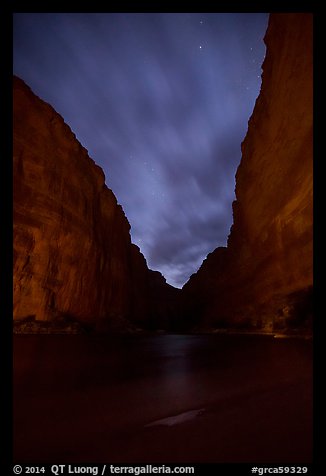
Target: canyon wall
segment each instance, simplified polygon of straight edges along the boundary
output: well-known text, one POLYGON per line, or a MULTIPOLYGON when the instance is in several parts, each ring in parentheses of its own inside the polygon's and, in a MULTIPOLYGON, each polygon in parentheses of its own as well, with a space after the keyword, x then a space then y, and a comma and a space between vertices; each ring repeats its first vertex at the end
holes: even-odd
POLYGON ((262 85, 242 147, 242 158, 236 174, 236 199, 233 204, 233 222, 227 246, 211 252, 197 273, 191 277, 182 290, 183 313, 178 306, 180 291, 168 285, 160 273, 149 270, 140 249, 130 242, 130 226, 112 191, 106 187, 103 171, 89 157, 61 116, 35 95, 21 79, 14 77, 14 322, 34 321, 47 323, 72 321, 100 330, 122 330, 135 326, 151 329, 212 328, 237 328, 286 331, 290 329, 307 329, 311 326, 312 310, 312 276, 313 201, 312 150, 312 14, 271 14, 265 41, 267 50, 263 66, 262 85))
POLYGON ((266 56, 264 60, 261 91, 249 122, 247 134, 242 144, 242 158, 236 174, 236 199, 233 204, 233 223, 226 248, 218 248, 209 255, 197 273, 193 275, 183 289, 183 299, 190 324, 211 327, 232 327, 283 331, 310 327, 312 313, 313 253, 313 166, 312 161, 313 121, 312 34, 312 14, 271 14, 265 38, 266 56))
POLYGON ((13 213, 14 227, 14 262, 13 266, 14 288, 14 318, 16 322, 30 320, 41 322, 71 321, 102 330, 126 329, 130 322, 143 327, 163 327, 171 317, 169 301, 173 300, 178 290, 168 285, 162 275, 147 268, 146 262, 138 247, 131 243, 129 222, 111 190, 107 188, 103 171, 94 162, 61 117, 52 107, 37 97, 21 79, 13 77, 14 185, 13 213))

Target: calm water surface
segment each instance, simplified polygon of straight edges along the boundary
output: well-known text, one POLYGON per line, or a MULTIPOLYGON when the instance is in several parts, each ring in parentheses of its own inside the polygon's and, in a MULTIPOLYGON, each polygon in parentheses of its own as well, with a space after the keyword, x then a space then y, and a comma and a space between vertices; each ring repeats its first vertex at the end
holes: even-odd
POLYGON ((17 462, 75 463, 80 462, 160 463, 223 462, 310 463, 312 458, 312 342, 304 339, 275 339, 271 336, 225 335, 199 335, 115 336, 15 335, 14 340, 14 455, 17 462))

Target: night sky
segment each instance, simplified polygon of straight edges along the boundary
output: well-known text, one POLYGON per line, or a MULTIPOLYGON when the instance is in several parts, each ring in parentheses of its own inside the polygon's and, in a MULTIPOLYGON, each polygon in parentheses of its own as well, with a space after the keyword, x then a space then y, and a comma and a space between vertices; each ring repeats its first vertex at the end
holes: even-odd
POLYGON ((94 161, 104 169, 107 184, 123 207, 131 226, 132 241, 140 247, 150 268, 161 271, 171 285, 181 287, 198 268, 206 255, 218 246, 225 246, 232 222, 232 203, 234 199, 235 173, 241 158, 241 146, 261 83, 261 66, 265 53, 264 37, 268 20, 268 13, 172 13, 95 14, 19 13, 14 15, 14 73, 23 79, 37 95, 52 105, 70 127, 94 161))

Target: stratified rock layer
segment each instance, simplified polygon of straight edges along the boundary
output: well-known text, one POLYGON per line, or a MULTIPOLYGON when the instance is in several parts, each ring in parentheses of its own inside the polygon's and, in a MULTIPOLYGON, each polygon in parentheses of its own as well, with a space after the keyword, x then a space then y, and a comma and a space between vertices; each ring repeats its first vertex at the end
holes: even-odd
POLYGON ((14 76, 14 306, 14 320, 52 321, 68 319, 106 330, 127 328, 129 320, 138 325, 153 326, 151 319, 159 328, 166 319, 166 301, 174 298, 176 290, 167 284, 161 275, 148 269, 145 260, 138 247, 132 245, 129 232, 130 226, 112 191, 107 188, 103 171, 90 158, 59 114, 49 105, 38 98, 22 80, 14 76), (160 298, 156 301, 147 299, 154 294, 160 298))
POLYGON ((227 248, 218 248, 206 258, 197 274, 193 275, 185 286, 183 292, 190 321, 203 326, 261 328, 266 330, 302 328, 309 327, 313 278, 312 260, 313 220, 312 115, 312 14, 271 14, 265 41, 267 49, 263 65, 262 86, 248 127, 248 131, 242 146, 242 158, 236 174, 236 200, 233 204, 234 223, 229 236, 227 248))

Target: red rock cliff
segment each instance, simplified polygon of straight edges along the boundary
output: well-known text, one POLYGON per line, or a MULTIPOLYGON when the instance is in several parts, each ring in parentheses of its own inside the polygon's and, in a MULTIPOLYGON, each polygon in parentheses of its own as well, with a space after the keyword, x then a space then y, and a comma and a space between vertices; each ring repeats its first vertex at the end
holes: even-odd
POLYGON ((132 245, 129 232, 130 226, 113 193, 105 185, 103 171, 91 160, 70 129, 52 107, 38 98, 22 80, 14 76, 14 289, 14 320, 33 318, 39 321, 51 321, 65 317, 103 329, 123 327, 127 319, 146 326, 152 315, 165 312, 164 297, 176 291, 162 278, 155 286, 151 279, 152 274, 138 248, 132 245), (147 295, 152 292, 162 297, 161 302, 148 303, 147 295))
POLYGON ((267 50, 263 66, 262 87, 249 123, 246 137, 242 144, 242 158, 236 174, 236 199, 233 205, 234 222, 229 236, 227 248, 219 248, 209 255, 199 270, 184 287, 184 294, 200 317, 202 325, 253 327, 268 329, 284 329, 309 326, 311 316, 312 264, 313 214, 312 119, 312 14, 271 14, 265 40, 267 50))

